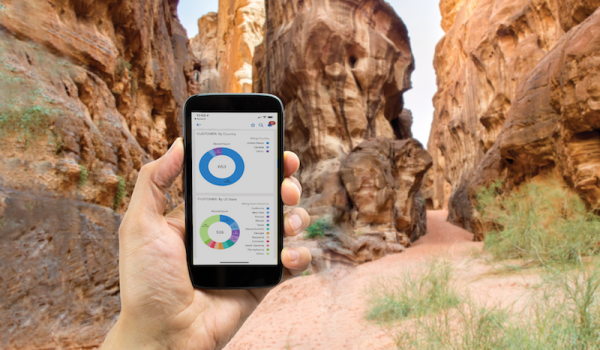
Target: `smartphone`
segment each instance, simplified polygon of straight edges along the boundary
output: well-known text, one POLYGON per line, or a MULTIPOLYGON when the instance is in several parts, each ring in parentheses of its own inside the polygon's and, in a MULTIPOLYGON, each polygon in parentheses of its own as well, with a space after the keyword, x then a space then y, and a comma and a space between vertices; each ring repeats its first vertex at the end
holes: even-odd
POLYGON ((283 269, 280 255, 283 248, 283 205, 280 192, 283 179, 283 157, 284 115, 283 105, 276 96, 265 94, 206 94, 191 96, 184 105, 184 120, 185 166, 184 172, 187 261, 191 279, 195 287, 205 289, 241 289, 270 287, 280 283, 283 269))

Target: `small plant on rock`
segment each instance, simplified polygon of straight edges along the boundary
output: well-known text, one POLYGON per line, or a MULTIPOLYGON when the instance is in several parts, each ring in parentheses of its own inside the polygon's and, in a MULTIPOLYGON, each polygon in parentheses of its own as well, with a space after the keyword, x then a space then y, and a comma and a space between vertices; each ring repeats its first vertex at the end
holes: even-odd
POLYGON ((80 165, 81 172, 80 173, 80 178, 78 183, 78 187, 83 187, 87 183, 89 174, 87 169, 84 165, 80 165))
POLYGON ((12 106, 8 108, 0 110, 0 132, 17 134, 19 141, 24 142, 26 148, 37 137, 47 133, 49 129, 54 123, 59 112, 57 109, 39 105, 35 105, 28 107, 12 106))
POLYGON ((327 220, 323 219, 318 219, 315 223, 310 225, 306 230, 305 237, 307 239, 313 239, 320 238, 324 237, 324 234, 325 230, 331 229, 331 226, 327 220))
POLYGON ((122 202, 126 195, 126 184, 124 180, 121 176, 118 176, 119 181, 117 186, 117 190, 115 194, 113 205, 115 211, 122 202))

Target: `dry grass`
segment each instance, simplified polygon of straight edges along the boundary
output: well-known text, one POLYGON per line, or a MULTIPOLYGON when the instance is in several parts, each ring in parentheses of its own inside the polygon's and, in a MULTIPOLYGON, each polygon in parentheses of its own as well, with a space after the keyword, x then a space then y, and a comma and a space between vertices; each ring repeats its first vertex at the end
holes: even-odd
POLYGON ((492 229, 486 233, 485 248, 496 260, 523 259, 525 264, 552 267, 578 264, 583 258, 598 255, 600 250, 600 219, 587 210, 583 201, 575 194, 564 188, 557 181, 549 180, 541 184, 527 184, 509 194, 500 194, 501 183, 498 182, 480 192, 477 197, 477 205, 483 219, 492 225, 492 229))
POLYGON ((428 263, 424 269, 420 270, 408 271, 395 280, 387 281, 382 281, 369 291, 370 310, 367 316, 368 319, 384 323, 388 323, 408 319, 414 317, 421 317, 455 307, 461 302, 453 284, 453 269, 447 260, 435 260, 428 263))
POLYGON ((447 273, 439 274, 438 269, 430 265, 422 276, 410 278, 401 277, 397 279, 395 288, 391 294, 388 280, 385 284, 377 283, 369 290, 371 297, 367 319, 379 321, 387 330, 399 349, 463 349, 467 350, 522 349, 600 349, 600 265, 584 267, 580 265, 566 272, 544 276, 544 281, 539 288, 530 291, 525 305, 518 309, 514 307, 491 306, 478 303, 466 293, 460 293, 453 278, 446 279, 447 273), (428 288, 437 291, 432 298, 429 294, 418 295, 414 294, 423 285, 431 285, 430 278, 436 274, 441 277, 445 288, 428 288), (426 312, 398 312, 398 305, 410 304, 399 309, 402 310, 413 307, 426 312), (448 303, 440 302, 441 295, 452 295, 455 302, 448 303), (400 301, 390 304, 389 299, 400 301))

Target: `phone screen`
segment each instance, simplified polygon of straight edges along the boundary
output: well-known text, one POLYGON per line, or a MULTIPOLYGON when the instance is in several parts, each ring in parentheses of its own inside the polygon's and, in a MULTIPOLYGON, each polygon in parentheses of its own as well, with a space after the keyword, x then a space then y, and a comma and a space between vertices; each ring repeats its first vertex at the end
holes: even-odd
POLYGON ((192 156, 193 162, 192 189, 194 201, 193 210, 193 265, 278 265, 278 244, 277 219, 278 189, 277 172, 278 136, 277 113, 269 112, 265 113, 211 112, 193 111, 192 116, 192 156))

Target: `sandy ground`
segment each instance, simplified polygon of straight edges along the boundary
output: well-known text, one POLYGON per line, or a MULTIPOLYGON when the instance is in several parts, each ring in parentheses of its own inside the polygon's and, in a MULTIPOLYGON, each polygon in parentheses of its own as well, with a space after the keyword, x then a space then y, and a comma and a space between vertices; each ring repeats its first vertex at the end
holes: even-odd
POLYGON ((500 276, 490 273, 491 267, 480 258, 476 258, 483 247, 482 243, 472 242, 473 234, 446 222, 447 211, 428 211, 428 233, 403 253, 387 256, 377 261, 350 268, 337 268, 313 275, 295 278, 279 286, 272 291, 236 335, 226 349, 231 350, 265 349, 396 349, 392 340, 381 327, 365 318, 367 310, 367 288, 387 276, 397 276, 436 257, 445 257, 455 266, 458 280, 463 288, 481 302, 487 304, 507 304, 518 303, 536 277, 518 276, 500 276))

